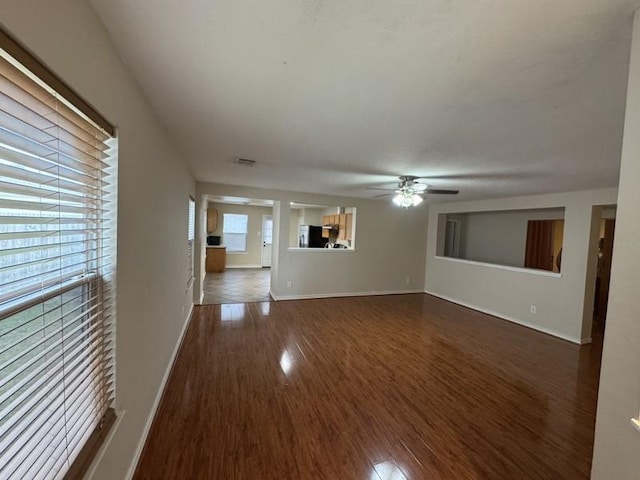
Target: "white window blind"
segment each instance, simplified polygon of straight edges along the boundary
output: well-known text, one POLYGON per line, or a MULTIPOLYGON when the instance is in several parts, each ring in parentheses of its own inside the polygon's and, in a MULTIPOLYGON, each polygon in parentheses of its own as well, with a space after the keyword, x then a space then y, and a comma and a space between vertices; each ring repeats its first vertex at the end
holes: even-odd
POLYGON ((247 252, 247 241, 248 215, 244 214, 237 214, 223 213, 223 234, 227 252, 247 252))
POLYGON ((113 348, 112 265, 115 211, 114 198, 115 140, 4 52, 0 54, 0 479, 60 479, 73 470, 75 461, 112 413, 113 389, 113 348))
POLYGON ((188 254, 188 281, 189 283, 194 276, 194 252, 195 230, 195 201, 193 198, 189 198, 188 209, 188 230, 187 234, 188 254))

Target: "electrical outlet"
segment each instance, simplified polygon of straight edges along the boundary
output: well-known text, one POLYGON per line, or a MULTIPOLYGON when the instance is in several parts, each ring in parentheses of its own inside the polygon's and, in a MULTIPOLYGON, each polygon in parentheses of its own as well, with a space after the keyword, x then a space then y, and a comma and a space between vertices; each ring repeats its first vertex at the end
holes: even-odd
POLYGON ((536 314, 536 311, 537 309, 535 305, 531 305, 530 308, 530 313, 532 314, 536 314))
POLYGON ((291 281, 287 281, 287 288, 291 288, 292 287, 292 283, 291 281))

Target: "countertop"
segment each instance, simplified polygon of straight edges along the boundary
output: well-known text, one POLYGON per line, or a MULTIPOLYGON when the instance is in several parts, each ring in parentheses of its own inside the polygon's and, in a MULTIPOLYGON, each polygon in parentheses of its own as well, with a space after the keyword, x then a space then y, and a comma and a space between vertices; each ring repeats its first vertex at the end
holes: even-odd
POLYGON ((207 245, 206 248, 209 249, 209 248, 216 249, 224 249, 227 247, 224 245, 219 245, 213 246, 207 245))

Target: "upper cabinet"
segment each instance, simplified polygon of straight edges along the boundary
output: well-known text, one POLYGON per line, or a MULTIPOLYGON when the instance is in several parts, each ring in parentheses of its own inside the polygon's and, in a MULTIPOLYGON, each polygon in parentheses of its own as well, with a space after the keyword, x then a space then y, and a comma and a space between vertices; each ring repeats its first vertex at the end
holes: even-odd
POLYGON ((348 213, 344 215, 346 216, 346 218, 345 239, 348 240, 353 240, 353 213, 348 213))
MULTIPOLYGON (((352 225, 353 217, 352 213, 345 214, 325 215, 322 218, 323 226, 328 225, 338 226, 338 240, 352 240, 352 233, 353 229, 352 225)), ((324 227, 322 233, 324 238, 329 238, 329 229, 324 227)))
POLYGON ((207 209, 207 233, 212 233, 216 231, 218 227, 218 212, 216 208, 211 207, 207 209))

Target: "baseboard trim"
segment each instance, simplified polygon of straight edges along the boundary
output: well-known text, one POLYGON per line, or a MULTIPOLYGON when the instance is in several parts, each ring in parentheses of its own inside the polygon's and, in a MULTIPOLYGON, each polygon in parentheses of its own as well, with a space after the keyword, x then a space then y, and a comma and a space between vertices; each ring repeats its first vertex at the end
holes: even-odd
POLYGON ((148 418, 140 441, 136 449, 134 457, 125 478, 127 480, 131 480, 134 474, 156 414, 164 393, 166 385, 171 373, 178 353, 181 347, 188 327, 191 321, 194 305, 192 304, 185 320, 178 340, 170 358, 169 363, 162 380, 148 418))
POLYGON ((582 340, 568 336, 559 332, 532 324, 517 318, 506 315, 465 302, 456 299, 451 297, 427 290, 423 292, 428 294, 459 305, 511 322, 519 325, 528 328, 541 332, 569 342, 580 345, 584 344, 582 340))
POLYGON ((422 290, 412 290, 390 291, 351 292, 318 294, 286 295, 277 296, 271 289, 270 293, 271 297, 276 301, 299 300, 345 297, 370 296, 393 295, 407 294, 424 293, 422 290))

